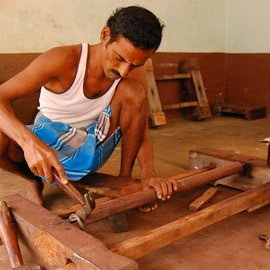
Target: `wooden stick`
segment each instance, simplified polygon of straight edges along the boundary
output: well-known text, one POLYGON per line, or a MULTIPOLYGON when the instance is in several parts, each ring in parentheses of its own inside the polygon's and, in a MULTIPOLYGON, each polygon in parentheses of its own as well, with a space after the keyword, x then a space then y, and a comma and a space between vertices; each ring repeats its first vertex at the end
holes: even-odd
MULTIPOLYGON (((207 166, 205 167, 200 169, 189 171, 173 176, 169 177, 177 181, 190 176, 197 175, 203 172, 205 172, 215 168, 214 166, 207 166)), ((142 184, 140 183, 136 184, 132 184, 121 188, 120 193, 121 196, 124 196, 135 193, 136 192, 142 191, 142 184)))
POLYGON ((198 198, 189 205, 189 210, 193 211, 193 212, 197 211, 204 205, 211 200, 218 190, 218 188, 214 187, 212 187, 206 191, 198 198))
POLYGON ((225 200, 214 205, 165 225, 147 232, 142 235, 126 240, 111 247, 111 251, 130 258, 133 259, 137 259, 155 250, 167 245, 176 240, 200 230, 214 223, 245 210, 260 202, 269 200, 270 194, 270 183, 268 183, 242 193, 231 198, 225 200))
MULTIPOLYGON (((96 207, 91 214, 91 216, 87 219, 87 223, 96 221, 116 213, 118 213, 135 208, 154 201, 158 199, 155 191, 153 189, 149 189, 132 194, 119 198, 115 199, 96 205, 96 207)), ((225 177, 230 175, 242 172, 243 166, 240 162, 234 162, 223 167, 216 168, 209 171, 204 172, 197 175, 190 176, 178 181, 178 188, 175 193, 189 190, 195 187, 197 187, 211 182, 225 177)))
POLYGON ((8 207, 5 201, 0 201, 0 232, 3 243, 8 254, 9 260, 12 268, 17 267, 23 265, 23 260, 18 242, 18 237, 15 228, 13 227, 12 220, 8 207))
MULTIPOLYGON (((120 196, 124 196, 135 193, 136 192, 142 191, 142 187, 141 183, 137 183, 139 184, 134 184, 128 185, 120 189, 119 194, 120 192, 120 196)), ((199 169, 186 172, 170 177, 176 180, 179 180, 189 176, 196 175, 214 168, 213 166, 206 166, 206 167, 199 169)), ((80 209, 82 207, 78 204, 77 204, 70 207, 64 209, 60 209, 52 211, 52 213, 61 217, 66 217, 70 214, 80 209)), ((97 205, 100 203, 110 200, 111 198, 106 197, 102 197, 95 200, 97 205)))

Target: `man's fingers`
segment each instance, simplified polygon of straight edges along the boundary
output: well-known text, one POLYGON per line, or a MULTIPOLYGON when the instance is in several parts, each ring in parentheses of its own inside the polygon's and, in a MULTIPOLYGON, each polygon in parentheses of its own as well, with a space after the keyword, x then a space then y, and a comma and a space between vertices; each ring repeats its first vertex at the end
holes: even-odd
POLYGON ((44 164, 44 175, 46 180, 48 184, 51 184, 52 183, 54 179, 53 177, 52 168, 46 164, 44 164))
POLYGON ((64 169, 60 163, 57 162, 53 164, 54 172, 55 173, 59 176, 60 179, 63 184, 68 184, 69 182, 68 180, 64 169))
POLYGON ((178 187, 177 182, 175 179, 170 178, 169 181, 172 183, 174 191, 176 191, 178 187))
POLYGON ((168 192, 167 196, 167 199, 171 199, 170 198, 173 192, 173 184, 168 180, 166 181, 167 185, 168 192))
POLYGON ((166 199, 168 195, 168 186, 166 182, 162 182, 161 184, 162 192, 162 199, 166 199))
POLYGON ((155 183, 154 185, 153 183, 153 188, 155 189, 158 199, 162 199, 162 196, 163 192, 161 187, 159 183, 155 183))

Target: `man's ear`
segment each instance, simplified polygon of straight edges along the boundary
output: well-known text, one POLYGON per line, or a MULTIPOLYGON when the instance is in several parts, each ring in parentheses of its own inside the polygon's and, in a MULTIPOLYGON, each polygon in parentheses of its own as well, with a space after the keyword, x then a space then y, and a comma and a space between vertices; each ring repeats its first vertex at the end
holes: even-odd
POLYGON ((103 27, 103 28, 100 35, 100 39, 101 41, 106 43, 110 40, 111 36, 110 28, 107 26, 103 27))

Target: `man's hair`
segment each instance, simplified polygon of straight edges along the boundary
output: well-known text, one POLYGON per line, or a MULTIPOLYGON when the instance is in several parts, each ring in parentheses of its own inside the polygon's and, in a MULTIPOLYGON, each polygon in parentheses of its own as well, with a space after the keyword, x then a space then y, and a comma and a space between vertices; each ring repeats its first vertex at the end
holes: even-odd
POLYGON ((164 26, 156 16, 150 11, 142 7, 138 6, 128 6, 130 7, 119 8, 111 15, 107 21, 107 25, 110 29, 111 37, 110 42, 116 41, 118 37, 121 36, 129 40, 134 46, 143 50, 147 50, 152 49, 156 50, 159 46, 161 41, 162 35, 162 31, 164 26))

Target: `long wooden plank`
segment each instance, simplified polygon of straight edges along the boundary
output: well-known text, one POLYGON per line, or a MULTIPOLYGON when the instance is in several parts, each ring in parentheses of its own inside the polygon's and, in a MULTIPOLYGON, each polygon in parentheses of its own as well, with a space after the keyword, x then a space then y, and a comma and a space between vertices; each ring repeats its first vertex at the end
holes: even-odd
MULTIPOLYGON (((128 210, 138 207, 150 202, 157 200, 156 192, 152 189, 149 189, 132 194, 119 198, 107 201, 96 206, 95 210, 91 214, 87 222, 93 222, 101 219, 111 215, 115 213, 119 213, 128 210)), ((234 162, 230 164, 223 167, 216 168, 193 176, 187 177, 177 182, 178 188, 176 192, 181 192, 186 191, 191 189, 211 182, 233 174, 241 173, 244 165, 239 162, 234 162)))
POLYGON ((268 183, 263 185, 218 203, 205 209, 172 222, 153 230, 148 231, 140 236, 135 237, 122 242, 111 247, 112 251, 133 259, 137 259, 155 250, 167 245, 176 240, 200 230, 212 224, 250 208, 259 202, 268 201, 270 197, 270 183, 268 183))
POLYGON ((124 257, 120 256, 109 251, 102 242, 90 235, 80 230, 76 227, 49 212, 49 211, 25 199, 18 195, 14 195, 3 198, 12 210, 13 217, 17 225, 21 238, 34 256, 37 262, 46 269, 57 269, 57 267, 64 267, 70 259, 76 265, 78 269, 96 270, 100 269, 105 270, 137 270, 138 267, 136 262, 124 257))

